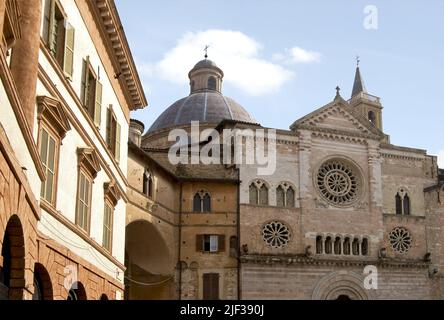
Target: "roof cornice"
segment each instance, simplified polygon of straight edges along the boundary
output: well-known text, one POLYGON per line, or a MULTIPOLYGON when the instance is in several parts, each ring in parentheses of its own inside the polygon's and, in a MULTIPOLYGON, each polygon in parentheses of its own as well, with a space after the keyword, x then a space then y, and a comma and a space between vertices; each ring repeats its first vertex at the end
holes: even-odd
POLYGON ((114 0, 92 0, 87 2, 99 27, 114 67, 117 71, 115 77, 119 79, 131 110, 141 109, 147 106, 148 104, 133 58, 123 28, 122 24, 115 5, 114 0))

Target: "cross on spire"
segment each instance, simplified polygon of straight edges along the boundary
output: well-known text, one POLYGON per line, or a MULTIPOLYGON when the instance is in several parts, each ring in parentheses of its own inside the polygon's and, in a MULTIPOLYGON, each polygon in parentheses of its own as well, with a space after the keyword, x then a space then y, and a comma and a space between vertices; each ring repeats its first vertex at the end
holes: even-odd
POLYGON ((357 54, 356 59, 357 67, 359 67, 360 61, 360 56, 358 55, 357 54))
POLYGON ((205 53, 205 59, 209 58, 208 57, 208 49, 211 47, 208 45, 206 45, 204 49, 205 53))

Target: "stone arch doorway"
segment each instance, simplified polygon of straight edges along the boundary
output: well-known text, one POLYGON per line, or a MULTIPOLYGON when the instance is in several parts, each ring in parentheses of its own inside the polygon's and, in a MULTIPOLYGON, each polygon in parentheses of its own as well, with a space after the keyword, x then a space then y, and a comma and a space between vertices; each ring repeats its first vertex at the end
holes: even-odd
POLYGON ((99 300, 102 301, 108 301, 109 300, 107 295, 105 294, 103 294, 101 295, 99 300))
POLYGON ((81 282, 77 282, 75 283, 74 283, 68 293, 67 300, 70 301, 83 300, 87 300, 86 290, 81 282))
POLYGON ((23 298, 25 283, 25 249, 24 234, 22 224, 18 216, 14 214, 9 220, 7 224, 3 238, 1 249, 0 274, 0 300, 22 300, 23 298))
POLYGON ((316 285, 312 296, 313 300, 340 300, 344 301, 349 300, 367 300, 372 299, 370 291, 363 288, 364 279, 361 275, 351 272, 341 271, 343 272, 335 272, 328 275, 321 279, 316 285))
POLYGON ((173 299, 175 294, 174 285, 174 266, 170 251, 166 243, 158 229, 151 223, 145 220, 138 220, 128 224, 126 228, 125 251, 125 264, 127 268, 125 275, 126 299, 131 300, 166 300, 173 299))
POLYGON ((36 263, 34 269, 34 289, 33 300, 53 300, 53 288, 49 274, 44 266, 40 263, 36 263))

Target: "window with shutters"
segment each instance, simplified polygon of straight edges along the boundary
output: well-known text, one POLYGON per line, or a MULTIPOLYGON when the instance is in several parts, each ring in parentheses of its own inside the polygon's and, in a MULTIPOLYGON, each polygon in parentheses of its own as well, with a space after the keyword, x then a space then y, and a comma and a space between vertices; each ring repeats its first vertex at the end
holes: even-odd
POLYGON ((90 231, 91 201, 93 182, 101 168, 100 162, 96 151, 92 148, 77 148, 78 164, 78 181, 76 207, 76 224, 88 234, 90 231))
POLYGON ((107 201, 105 201, 104 217, 103 228, 103 246, 108 252, 112 252, 112 246, 113 224, 113 217, 114 207, 107 201))
POLYGON ((103 91, 103 87, 98 78, 92 67, 88 56, 83 61, 82 79, 81 90, 81 100, 83 105, 85 109, 97 128, 100 128, 101 123, 102 101, 103 91))
POLYGON ((39 146, 40 158, 42 162, 45 172, 46 179, 41 185, 41 198, 50 204, 55 205, 56 181, 56 174, 58 162, 58 154, 60 142, 54 133, 45 126, 42 126, 40 130, 39 142, 39 146))
POLYGON ((43 40, 52 55, 56 60, 68 78, 72 78, 73 73, 74 59, 75 30, 67 20, 66 15, 59 1, 57 0, 44 0, 44 13, 42 33, 43 40))
POLYGON ((218 273, 207 273, 203 274, 203 300, 218 300, 219 298, 219 277, 220 277, 218 273))
POLYGON ((39 154, 45 173, 45 179, 41 185, 41 191, 40 195, 42 200, 54 207, 56 206, 57 183, 58 169, 61 142, 64 138, 70 129, 70 125, 68 119, 62 106, 58 100, 47 96, 37 96, 37 103, 38 136, 37 143, 39 154))
POLYGON ((216 253, 225 252, 225 235, 197 235, 196 238, 196 252, 211 253, 216 253))
POLYGON ((90 227, 90 218, 91 204, 92 184, 92 180, 84 170, 80 169, 79 172, 78 186, 77 199, 77 203, 76 224, 85 231, 89 233, 90 227))
POLYGON ((120 160, 121 134, 121 127, 117 121, 117 119, 112 109, 111 105, 107 110, 107 114, 106 135, 106 140, 108 148, 114 157, 117 162, 121 161, 120 160))

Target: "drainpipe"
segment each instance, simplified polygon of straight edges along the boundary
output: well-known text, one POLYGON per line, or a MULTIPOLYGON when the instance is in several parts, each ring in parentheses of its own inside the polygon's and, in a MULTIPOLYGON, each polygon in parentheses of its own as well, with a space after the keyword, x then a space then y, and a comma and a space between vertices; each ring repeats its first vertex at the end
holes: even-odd
POLYGON ((178 300, 183 300, 181 299, 182 291, 182 273, 181 252, 181 245, 182 239, 181 241, 182 235, 182 206, 183 198, 182 200, 183 194, 183 184, 184 183, 180 182, 180 190, 179 217, 179 225, 178 246, 178 255, 179 275, 179 291, 178 289, 179 295, 178 300))
POLYGON ((238 300, 241 300, 241 281, 240 283, 241 277, 241 262, 240 235, 240 183, 240 169, 236 167, 237 175, 237 227, 237 242, 238 240, 237 247, 237 262, 238 267, 237 274, 237 284, 238 300))

